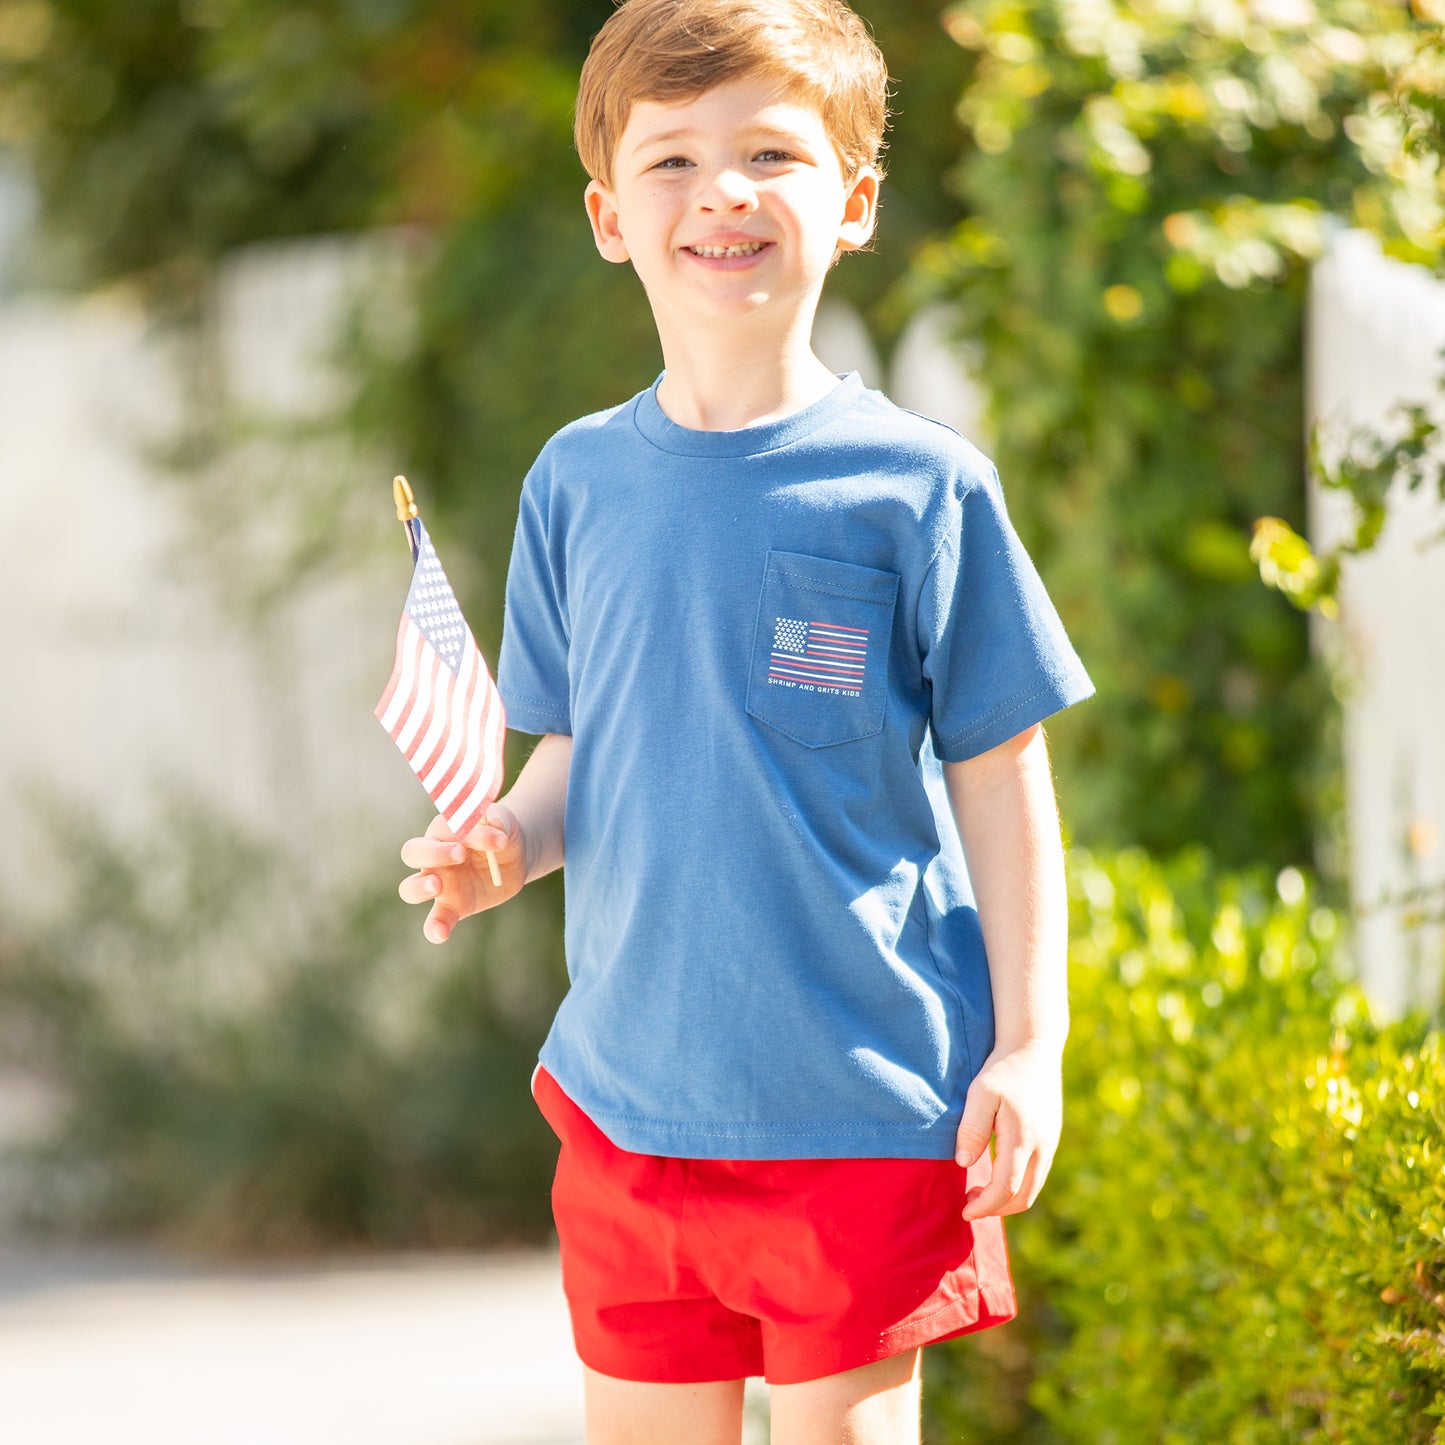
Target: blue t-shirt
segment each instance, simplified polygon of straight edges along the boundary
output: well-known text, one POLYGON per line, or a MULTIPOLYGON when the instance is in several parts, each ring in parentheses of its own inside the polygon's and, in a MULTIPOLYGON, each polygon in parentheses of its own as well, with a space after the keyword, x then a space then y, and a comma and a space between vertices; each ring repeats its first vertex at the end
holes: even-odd
POLYGON ((967 760, 1091 693, 1093 689, 1009 520, 992 463, 950 428, 898 408, 852 374, 800 413, 737 431, 697 432, 668 420, 651 391, 563 428, 544 447, 524 484, 509 574, 498 682, 512 728, 573 736, 564 830, 568 990, 541 1051, 541 1062, 614 1144, 633 1151, 697 1158, 951 1157, 966 1088, 993 1045, 993 1006, 981 932, 938 760, 967 760))

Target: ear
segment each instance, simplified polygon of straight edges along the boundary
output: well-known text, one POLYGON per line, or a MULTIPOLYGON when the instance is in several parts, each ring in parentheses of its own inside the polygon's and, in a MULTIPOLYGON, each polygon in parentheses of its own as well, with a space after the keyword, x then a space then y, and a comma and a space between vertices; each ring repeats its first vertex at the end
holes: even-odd
POLYGON ((618 213, 614 196, 602 183, 594 179, 587 186, 584 197, 585 205, 598 251, 606 259, 615 263, 626 263, 630 258, 620 230, 618 213))
POLYGON ((872 235, 875 226, 881 178, 873 166, 863 166, 849 181, 837 244, 839 250, 856 250, 867 244, 872 235))

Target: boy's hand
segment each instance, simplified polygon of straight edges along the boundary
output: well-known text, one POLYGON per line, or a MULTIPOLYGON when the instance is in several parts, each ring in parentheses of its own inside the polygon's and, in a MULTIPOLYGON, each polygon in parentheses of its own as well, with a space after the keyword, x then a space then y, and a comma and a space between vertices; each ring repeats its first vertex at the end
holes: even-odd
POLYGON ((1031 1043, 1009 1049, 995 1048, 970 1086, 957 1136, 955 1156, 960 1166, 972 1166, 985 1152, 991 1132, 997 1135, 998 1145, 990 1184, 970 1193, 962 1217, 969 1219, 1022 1212, 1034 1202, 1044 1183, 1060 1138, 1062 1119, 1061 1051, 1057 1045, 1031 1043))
POLYGON ((444 943, 459 920, 513 898, 526 882, 527 871, 524 838, 516 817, 504 806, 493 803, 484 819, 460 842, 442 817, 435 816, 424 837, 408 839, 400 850, 402 862, 419 871, 403 880, 397 891, 407 903, 433 903, 423 927, 424 936, 434 944, 444 943), (495 853, 502 881, 500 886, 492 884, 486 851, 495 853))

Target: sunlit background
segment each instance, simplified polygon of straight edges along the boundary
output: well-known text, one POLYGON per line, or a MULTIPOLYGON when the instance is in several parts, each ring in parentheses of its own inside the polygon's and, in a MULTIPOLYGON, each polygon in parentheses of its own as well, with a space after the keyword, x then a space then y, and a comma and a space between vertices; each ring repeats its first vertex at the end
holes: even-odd
MULTIPOLYGON (((390 503, 390 477, 407 474, 485 654, 495 661, 516 500, 528 464, 555 427, 650 384, 661 358, 636 278, 594 254, 569 114, 579 68, 608 0, 0 0, 0 677, 0 1439, 20 1445, 121 1440, 543 1445, 580 1440, 580 1386, 556 1274, 548 1191, 556 1144, 527 1092, 534 1057, 564 988, 559 874, 432 949, 397 896, 399 842, 426 825, 427 801, 370 711, 386 679, 410 561, 390 503)), ((969 433, 997 460, 1010 510, 1099 689, 1048 727, 1071 852, 1073 1012, 1065 1140, 1040 1203, 1009 1226, 1022 1318, 927 1353, 925 1438, 974 1445, 1427 1441, 1445 1405, 1445 1069, 1438 1038, 1445 959, 1445 506, 1437 423, 1445 353, 1445 65, 1439 1, 858 0, 895 77, 879 242, 836 268, 814 340, 824 360, 969 433)), ((766 1391, 753 1387, 749 1433, 765 1439, 766 1391)), ((511 738, 509 777, 531 744, 511 738)))

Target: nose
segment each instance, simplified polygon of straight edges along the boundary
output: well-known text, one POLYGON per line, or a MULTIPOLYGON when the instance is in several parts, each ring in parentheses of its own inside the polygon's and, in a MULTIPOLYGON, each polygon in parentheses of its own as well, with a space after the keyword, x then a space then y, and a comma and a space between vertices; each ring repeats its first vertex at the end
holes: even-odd
POLYGON ((705 212, 730 212, 749 213, 757 207, 756 188, 747 176, 732 168, 722 168, 715 172, 700 194, 698 207, 705 212))

